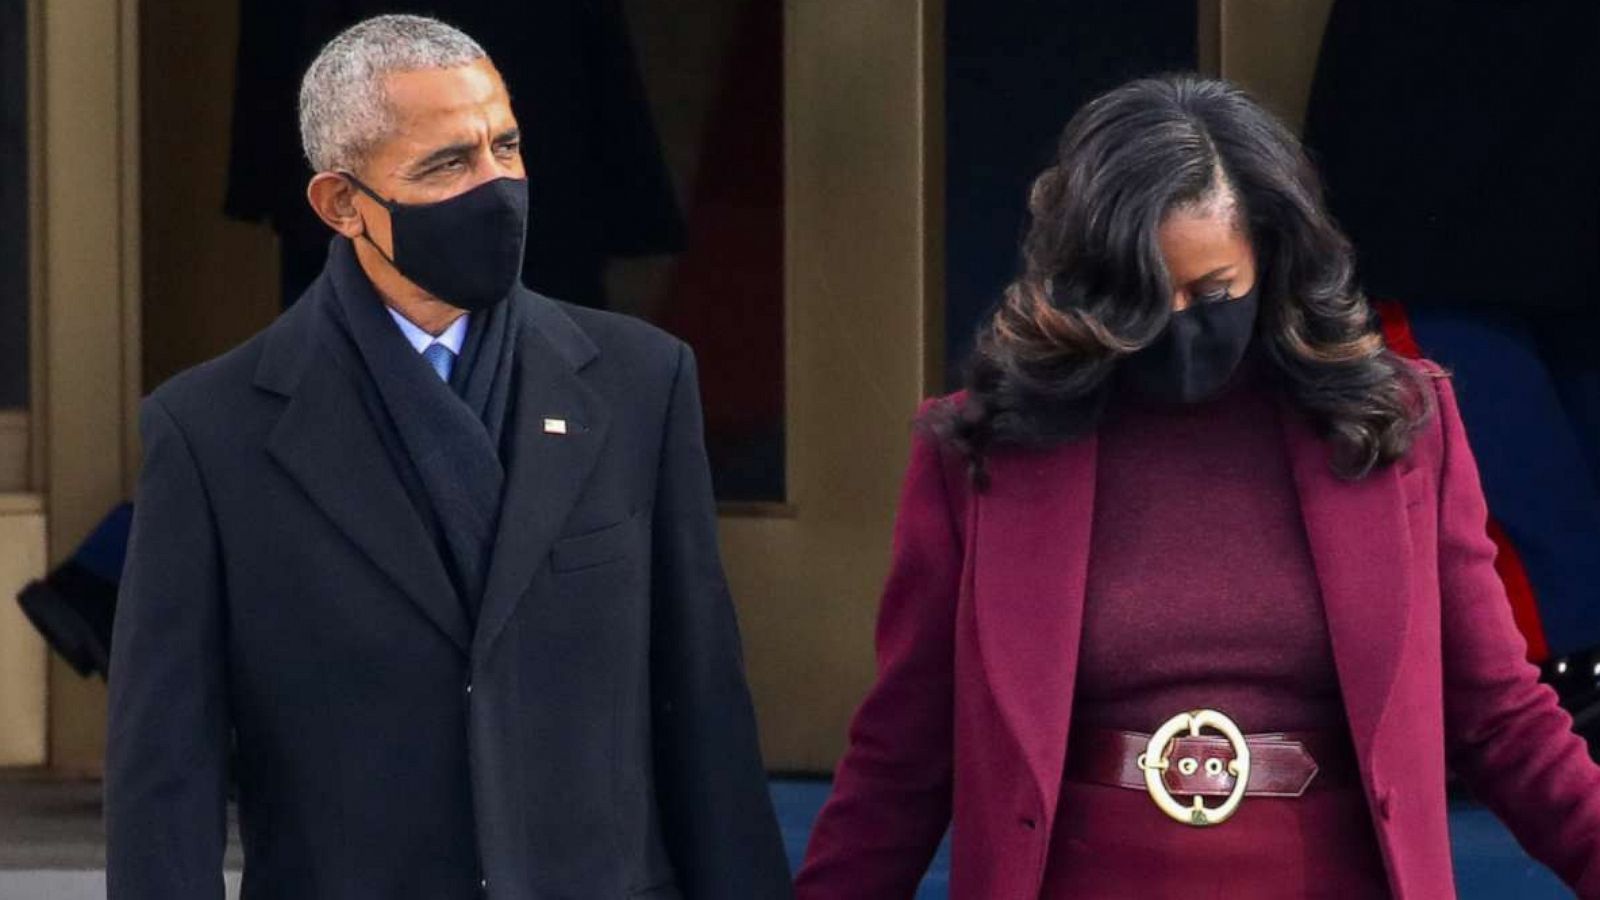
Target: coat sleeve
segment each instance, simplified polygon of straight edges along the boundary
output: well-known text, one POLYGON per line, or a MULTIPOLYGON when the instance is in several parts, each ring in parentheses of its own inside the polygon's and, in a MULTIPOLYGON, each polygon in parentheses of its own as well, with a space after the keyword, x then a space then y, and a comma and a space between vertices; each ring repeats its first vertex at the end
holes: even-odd
POLYGON ((737 621, 720 562, 712 488, 702 433, 702 416, 693 355, 682 344, 666 419, 653 519, 652 650, 653 735, 657 784, 666 841, 683 896, 697 900, 779 900, 790 896, 789 872, 759 749, 755 717, 744 674, 737 621))
POLYGON ((1525 850, 1556 872, 1582 899, 1600 900, 1600 768, 1589 758, 1584 742, 1573 732, 1571 719, 1558 705, 1554 692, 1538 682, 1536 669, 1526 662, 1526 646, 1514 624, 1502 583, 1493 567, 1495 548, 1486 532, 1487 510, 1476 469, 1448 380, 1437 379, 1444 455, 1440 480, 1439 541, 1446 731, 1450 762, 1475 793, 1506 823, 1525 850))
POLYGON ((954 644, 962 549, 937 439, 920 432, 915 440, 896 519, 890 569, 881 601, 876 637, 878 676, 851 724, 848 749, 836 769, 833 792, 815 825, 796 889, 799 900, 890 900, 913 897, 951 817, 953 750, 954 644))
POLYGON ((225 811, 230 724, 224 670, 223 603, 216 538, 210 507, 194 457, 178 424, 158 399, 150 399, 142 407, 141 430, 145 454, 128 553, 115 620, 110 675, 109 724, 105 784, 109 900, 219 900, 223 897, 222 862, 227 833, 225 811))

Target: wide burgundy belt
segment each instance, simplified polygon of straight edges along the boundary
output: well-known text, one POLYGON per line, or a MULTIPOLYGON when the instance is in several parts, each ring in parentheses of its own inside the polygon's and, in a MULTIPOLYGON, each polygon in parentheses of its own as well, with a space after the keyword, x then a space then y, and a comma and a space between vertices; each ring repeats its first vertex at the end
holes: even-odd
POLYGON ((1073 728, 1065 774, 1069 780, 1144 791, 1173 819, 1195 826, 1220 824, 1233 814, 1243 797, 1295 798, 1314 788, 1360 786, 1359 772, 1347 733, 1336 731, 1242 735, 1226 717, 1211 711, 1196 711, 1173 718, 1155 736, 1126 731, 1092 728, 1073 728), (1221 807, 1204 807, 1202 798, 1228 797, 1221 807), (1224 731, 1222 736, 1199 734, 1202 727, 1224 731), (1175 795, 1191 798, 1188 804, 1178 802, 1175 795), (1242 787, 1238 774, 1247 776, 1242 787))

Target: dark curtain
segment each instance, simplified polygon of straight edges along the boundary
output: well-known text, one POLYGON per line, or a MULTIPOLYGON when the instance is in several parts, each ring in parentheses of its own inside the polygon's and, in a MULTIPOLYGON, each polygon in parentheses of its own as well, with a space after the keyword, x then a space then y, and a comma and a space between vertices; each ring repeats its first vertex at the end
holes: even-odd
POLYGON ((0 408, 26 407, 29 401, 28 326, 29 279, 27 101, 27 38, 25 0, 0 0, 0 322, 5 324, 0 330, 0 408))
POLYGON ((1015 272, 1019 241, 1026 223, 1025 204, 1029 182, 1051 161, 1059 133, 1076 109, 1094 96, 1134 77, 1197 67, 1197 4, 1175 0, 1008 0, 949 0, 946 13, 947 265, 947 381, 955 385, 974 330, 1015 272))
POLYGON ((1565 0, 1338 0, 1329 18, 1308 113, 1306 140, 1326 177, 1330 208, 1358 248, 1362 281, 1372 295, 1416 303, 1551 310, 1600 309, 1600 65, 1600 3, 1565 0))

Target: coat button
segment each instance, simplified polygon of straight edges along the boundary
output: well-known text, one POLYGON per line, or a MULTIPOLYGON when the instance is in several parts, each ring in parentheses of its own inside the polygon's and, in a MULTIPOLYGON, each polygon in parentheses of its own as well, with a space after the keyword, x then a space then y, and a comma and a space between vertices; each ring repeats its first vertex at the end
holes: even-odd
POLYGON ((1377 799, 1377 811, 1380 817, 1387 821, 1391 818, 1393 792, 1388 789, 1382 789, 1379 793, 1377 799))
POLYGON ((1019 818, 1019 822, 1023 828, 1031 831, 1037 829, 1037 822, 1033 817, 1024 816, 1019 818))
POLYGON ((473 692, 473 683, 469 681, 466 685, 465 689, 465 693, 470 696, 473 692))

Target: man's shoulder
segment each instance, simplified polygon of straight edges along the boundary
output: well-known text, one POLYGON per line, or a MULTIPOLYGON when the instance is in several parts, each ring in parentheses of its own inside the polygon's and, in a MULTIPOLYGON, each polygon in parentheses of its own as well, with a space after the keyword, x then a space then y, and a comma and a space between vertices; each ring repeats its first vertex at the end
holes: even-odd
POLYGON ((568 334, 551 334, 552 338, 572 349, 587 344, 592 354, 580 351, 581 355, 596 355, 606 369, 638 375, 656 376, 675 370, 687 348, 683 341, 651 323, 630 315, 588 307, 548 298, 540 297, 547 305, 542 316, 542 325, 553 331, 568 331, 568 334))
POLYGON ((146 404, 159 406, 169 415, 186 425, 214 420, 226 420, 248 414, 257 399, 263 395, 255 386, 263 357, 275 335, 293 326, 287 313, 266 328, 232 349, 171 376, 146 397, 146 404))
POLYGON ((593 341, 602 353, 613 350, 638 352, 675 358, 684 342, 661 328, 635 316, 558 301, 551 301, 565 314, 593 341))
POLYGON ((209 406, 219 396, 250 385, 261 354, 262 335, 258 334, 242 344, 216 357, 183 370, 167 379, 151 393, 148 399, 170 408, 185 408, 203 400, 209 406))

